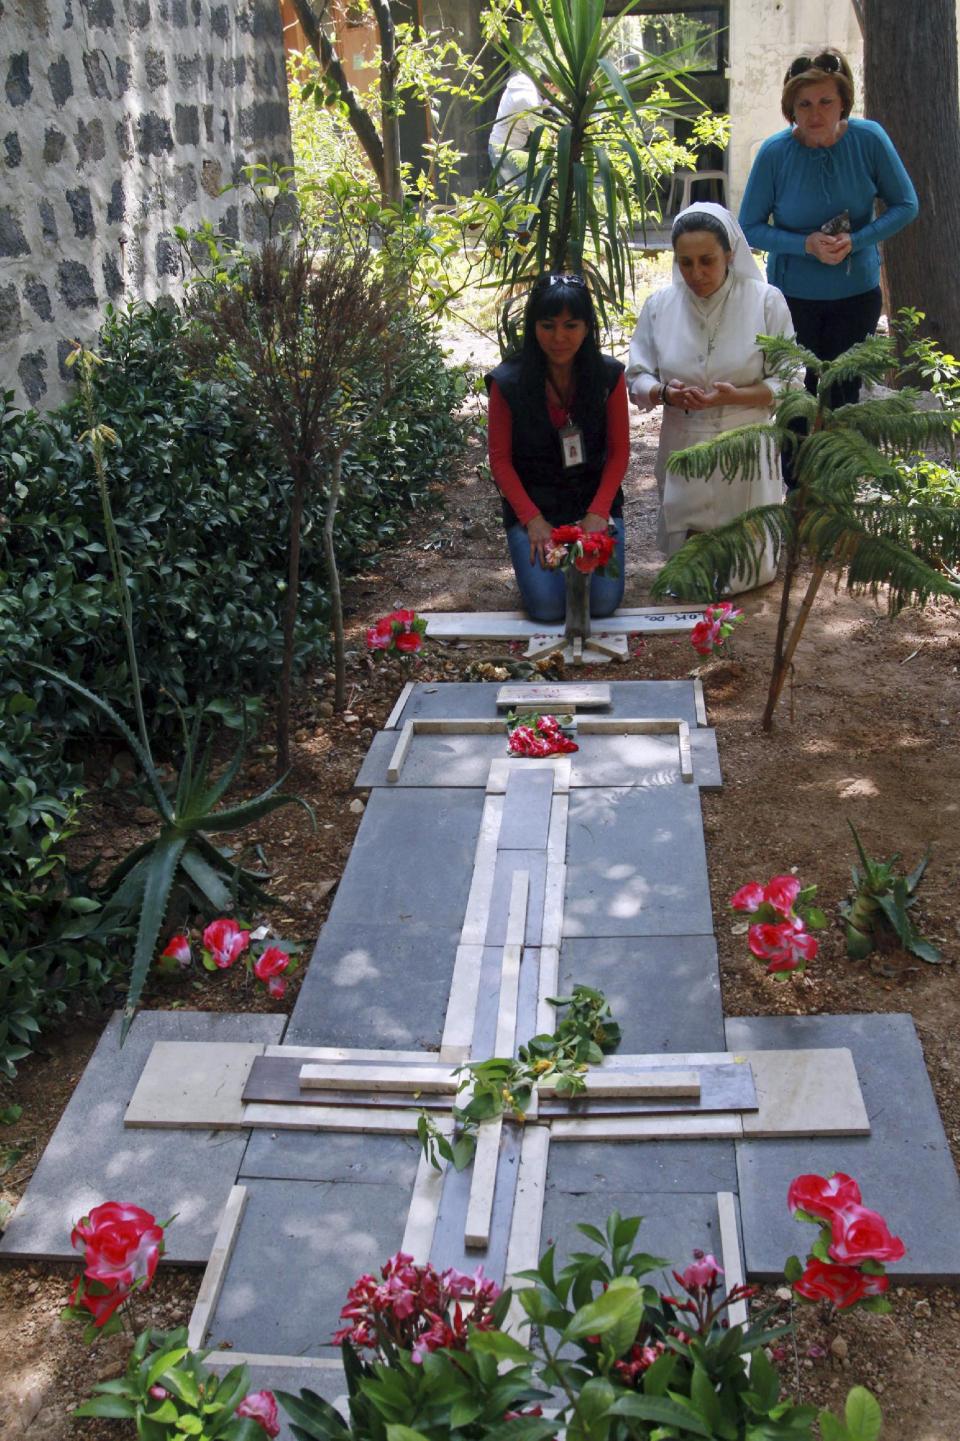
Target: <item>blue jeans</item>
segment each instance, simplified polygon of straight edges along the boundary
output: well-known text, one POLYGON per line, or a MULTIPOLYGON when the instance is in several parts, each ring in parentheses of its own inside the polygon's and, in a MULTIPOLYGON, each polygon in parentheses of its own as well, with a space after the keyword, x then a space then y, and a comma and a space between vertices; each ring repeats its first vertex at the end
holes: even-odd
MULTIPOLYGON (((566 609, 566 584, 563 570, 545 569, 537 562, 531 566, 529 540, 525 527, 516 521, 506 532, 509 551, 524 609, 531 620, 545 624, 553 624, 564 620, 566 609)), ((611 517, 616 543, 615 552, 619 567, 619 578, 613 579, 594 573, 591 578, 590 593, 590 615, 599 619, 611 615, 623 599, 625 580, 624 524, 622 517, 611 517)))

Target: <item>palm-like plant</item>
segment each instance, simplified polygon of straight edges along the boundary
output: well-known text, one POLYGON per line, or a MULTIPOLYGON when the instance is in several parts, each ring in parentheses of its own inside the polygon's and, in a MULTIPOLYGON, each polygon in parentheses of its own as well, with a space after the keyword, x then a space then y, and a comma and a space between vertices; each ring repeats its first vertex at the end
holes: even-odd
MULTIPOLYGON (((513 289, 545 271, 589 271, 595 297, 604 315, 607 304, 623 305, 630 264, 629 242, 636 222, 656 210, 655 181, 682 153, 667 144, 668 154, 658 158, 654 136, 661 112, 699 102, 677 79, 682 66, 671 67, 669 55, 647 59, 621 76, 611 57, 619 22, 633 7, 631 3, 607 20, 603 0, 530 0, 526 4, 535 51, 504 34, 496 42, 506 64, 530 77, 539 88, 550 85, 550 104, 530 138, 526 174, 517 196, 517 211, 530 217, 532 243, 515 244, 505 253, 499 283, 513 289)), ((667 142, 667 131, 659 129, 661 142, 667 142)))
POLYGON ((786 564, 771 680, 762 725, 769 731, 784 681, 821 583, 830 568, 843 576, 850 591, 876 593, 885 586, 891 613, 909 603, 922 604, 936 595, 960 599, 960 588, 944 570, 960 555, 960 508, 950 505, 898 503, 899 478, 894 459, 916 454, 933 444, 952 446, 957 419, 943 411, 917 410, 918 391, 908 389, 831 408, 831 387, 858 378, 879 384, 898 366, 893 340, 873 336, 828 363, 784 337, 759 337, 773 370, 786 377, 804 365, 819 376, 816 396, 804 390, 786 390, 770 423, 741 427, 671 456, 670 468, 690 481, 705 480, 718 470, 724 480, 756 474, 763 447, 793 446, 797 484, 784 503, 751 509, 723 527, 691 536, 659 573, 651 593, 658 599, 670 594, 710 601, 725 590, 735 574, 756 581, 764 548, 769 542, 785 550, 786 564), (812 562, 812 574, 795 617, 790 616, 791 593, 802 558, 812 562), (800 436, 789 426, 802 420, 807 430, 800 436))

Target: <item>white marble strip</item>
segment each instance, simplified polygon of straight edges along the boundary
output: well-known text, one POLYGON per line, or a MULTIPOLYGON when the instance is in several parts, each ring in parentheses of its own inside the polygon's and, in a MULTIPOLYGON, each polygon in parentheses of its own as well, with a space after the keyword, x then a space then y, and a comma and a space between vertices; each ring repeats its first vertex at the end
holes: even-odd
POLYGON ((208 1368, 228 1370, 241 1365, 251 1367, 267 1367, 274 1370, 281 1369, 290 1369, 343 1371, 343 1362, 338 1358, 322 1358, 299 1355, 285 1355, 269 1353, 248 1353, 229 1351, 214 1351, 209 1354, 204 1363, 208 1368))
POLYGON ((505 945, 522 947, 525 939, 527 911, 529 894, 529 873, 525 870, 517 870, 512 877, 505 938, 505 945))
POLYGON ((553 862, 565 863, 569 807, 569 794, 560 792, 555 789, 552 801, 547 844, 547 864, 553 862))
POLYGON ((646 718, 642 717, 624 718, 591 715, 577 717, 577 732, 583 734, 624 735, 670 733, 678 733, 682 727, 686 726, 686 722, 679 718, 646 718))
POLYGON ((414 687, 414 681, 406 681, 383 727, 384 730, 396 729, 414 687))
POLYGON ((606 683, 581 683, 577 682, 539 683, 522 682, 505 684, 498 690, 496 701, 498 709, 516 709, 541 713, 555 712, 560 714, 580 708, 609 708, 611 701, 610 685, 606 683))
MULTIPOLYGON (((539 1259, 543 1210, 550 1139, 550 1131, 548 1127, 528 1124, 523 1133, 512 1217, 506 1259, 506 1281, 516 1290, 530 1283, 515 1280, 517 1273, 536 1268, 539 1259)), ((515 1294, 505 1322, 505 1328, 519 1340, 526 1340, 525 1313, 515 1294)))
MULTIPOLYGON (((699 1098, 701 1091, 699 1073, 694 1070, 621 1071, 597 1069, 589 1069, 583 1077, 586 1097, 605 1098, 699 1098)), ((557 1080, 545 1078, 538 1083, 541 1095, 554 1097, 557 1093, 557 1080)))
POLYGON ((541 946, 557 948, 561 945, 566 866, 561 863, 548 862, 545 879, 544 898, 544 908, 541 932, 541 946))
POLYGON ((498 841, 504 806, 504 795, 486 795, 475 855, 471 884, 460 941, 462 945, 483 945, 486 938, 496 865, 498 841))
POLYGON ((708 722, 702 678, 696 677, 693 682, 694 692, 695 710, 697 725, 701 727, 708 727, 708 722))
POLYGON ((439 1055, 441 1061, 450 1064, 458 1064, 470 1056, 484 947, 480 945, 460 945, 457 949, 439 1055))
POLYGON ((301 1066, 299 1074, 300 1090, 338 1090, 379 1093, 417 1091, 429 1094, 450 1094, 456 1092, 459 1082, 452 1069, 443 1065, 383 1066, 346 1063, 307 1063, 301 1066))
POLYGON ((413 727, 414 734, 433 735, 460 734, 494 735, 501 734, 506 738, 506 722, 504 718, 481 717, 477 718, 423 717, 416 717, 410 723, 413 727))
POLYGON ((683 782, 692 783, 694 778, 691 752, 689 727, 685 721, 680 721, 678 725, 678 737, 680 760, 681 778, 683 782))
MULTIPOLYGON (((725 1291, 728 1295, 738 1286, 743 1285, 745 1280, 742 1263, 736 1212, 736 1199, 733 1193, 720 1191, 717 1195, 719 1219, 721 1258, 724 1274, 725 1291)), ((738 1300, 727 1308, 727 1316, 731 1326, 741 1325, 746 1329, 748 1322, 748 1309, 746 1300, 738 1300)))
POLYGON ((429 1258, 442 1193, 446 1161, 438 1157, 439 1170, 431 1164, 426 1154, 421 1154, 415 1179, 406 1225, 400 1249, 411 1256, 417 1264, 425 1264, 429 1258))
POLYGON ((559 983, 559 948, 555 946, 541 946, 540 955, 536 1025, 536 1034, 551 1034, 555 1031, 557 1023, 557 1014, 556 1009, 547 998, 557 995, 559 983))
POLYGON ((387 781, 395 783, 398 781, 403 765, 411 746, 414 733, 412 721, 406 721, 402 727, 387 768, 387 781))
MULTIPOLYGON (((281 1103, 250 1102, 244 1109, 243 1127, 312 1131, 356 1132, 370 1134, 416 1134, 419 1114, 415 1107, 396 1109, 367 1107, 286 1105, 281 1103)), ((436 1113, 433 1118, 439 1129, 446 1135, 452 1134, 453 1124, 451 1117, 436 1113)))
POLYGON ((280 1044, 266 1046, 264 1056, 321 1062, 396 1063, 423 1063, 429 1053, 424 1051, 381 1049, 363 1049, 339 1047, 313 1047, 280 1044))
POLYGON ((220 1295, 228 1266, 235 1244, 247 1198, 247 1187, 235 1184, 230 1191, 222 1214, 189 1323, 187 1344, 194 1351, 202 1346, 220 1295))
POLYGON ((582 1117, 551 1120, 551 1134, 554 1141, 574 1140, 639 1141, 658 1139, 707 1139, 715 1137, 742 1138, 743 1132, 740 1116, 735 1113, 723 1113, 652 1115, 644 1113, 636 1116, 582 1117))
MULTIPOLYGON (((427 635, 432 638, 445 639, 459 638, 481 640, 520 639, 563 639, 564 623, 551 626, 529 621, 522 612, 427 613, 424 617, 427 621, 427 635)), ((678 634, 687 632, 703 618, 703 609, 680 606, 663 607, 625 608, 602 620, 602 633, 625 635, 636 633, 678 634)))
POLYGON ((507 756, 494 759, 490 764, 486 789, 488 794, 499 794, 505 792, 510 770, 518 767, 524 770, 539 769, 552 769, 554 773, 554 794, 564 794, 569 792, 571 777, 571 755, 566 754, 550 757, 513 757, 507 756))
POLYGON ((484 1249, 488 1247, 503 1121, 501 1116, 480 1125, 478 1132, 476 1150, 472 1168, 471 1181, 464 1236, 464 1244, 469 1249, 484 1249))

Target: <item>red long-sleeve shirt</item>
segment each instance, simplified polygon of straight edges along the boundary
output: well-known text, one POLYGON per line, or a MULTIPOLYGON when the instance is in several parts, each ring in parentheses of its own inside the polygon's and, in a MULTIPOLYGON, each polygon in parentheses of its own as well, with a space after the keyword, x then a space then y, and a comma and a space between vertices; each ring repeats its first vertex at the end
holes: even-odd
MULTIPOLYGON (((512 414, 505 398, 494 380, 490 385, 488 413, 488 457, 494 480, 521 523, 525 525, 540 512, 530 499, 513 464, 512 453, 512 414)), ((606 518, 625 474, 629 456, 629 422, 625 380, 622 374, 608 397, 606 412, 607 456, 596 493, 589 507, 590 512, 606 518)), ((558 430, 568 422, 568 411, 551 403, 549 391, 546 404, 550 421, 558 430)))

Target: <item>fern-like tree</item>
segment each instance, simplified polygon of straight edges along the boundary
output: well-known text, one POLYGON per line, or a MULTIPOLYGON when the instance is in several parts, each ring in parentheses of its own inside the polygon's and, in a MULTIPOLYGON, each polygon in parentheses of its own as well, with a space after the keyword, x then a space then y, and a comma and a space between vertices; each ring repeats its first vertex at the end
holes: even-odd
POLYGON ((330 590, 335 663, 335 707, 343 709, 345 689, 345 644, 334 524, 341 495, 343 455, 369 414, 371 393, 386 388, 393 343, 389 324, 398 304, 384 279, 374 276, 370 253, 364 242, 351 249, 340 235, 323 249, 320 236, 291 231, 265 244, 259 254, 237 264, 232 273, 201 281, 190 291, 189 306, 197 325, 197 349, 216 365, 241 366, 252 381, 251 391, 266 416, 290 475, 288 570, 283 629, 283 652, 277 708, 277 769, 283 773, 289 766, 291 692, 294 663, 304 505, 309 491, 321 490, 326 496, 323 547, 330 590))
POLYGON ((881 383, 897 365, 894 341, 874 336, 825 363, 789 339, 760 337, 762 346, 777 373, 788 377, 805 365, 819 376, 816 396, 803 389, 786 390, 770 423, 741 427, 671 456, 671 468, 692 483, 714 477, 710 484, 756 473, 763 447, 794 446, 797 484, 784 503, 753 508, 724 526, 692 536, 661 570, 651 591, 655 598, 673 594, 694 600, 713 600, 726 589, 735 575, 756 582, 764 549, 770 542, 785 552, 785 570, 769 692, 762 723, 768 731, 792 660, 823 578, 833 569, 852 592, 886 590, 891 612, 941 595, 960 600, 960 588, 947 573, 960 555, 960 507, 903 501, 897 461, 914 457, 932 444, 952 446, 956 419, 946 412, 917 408, 918 392, 909 388, 832 408, 831 386, 856 378, 881 383), (799 607, 791 614, 793 587, 804 559, 813 567, 799 607), (797 436, 790 423, 803 420, 807 433, 797 436))

